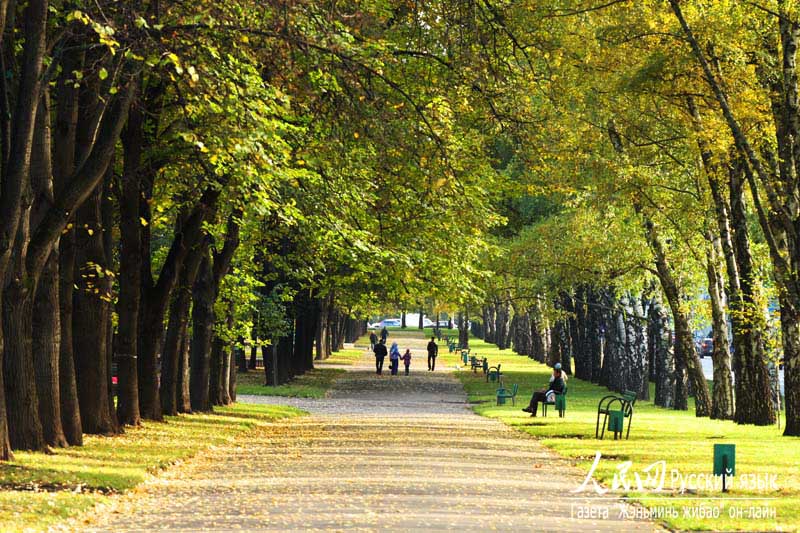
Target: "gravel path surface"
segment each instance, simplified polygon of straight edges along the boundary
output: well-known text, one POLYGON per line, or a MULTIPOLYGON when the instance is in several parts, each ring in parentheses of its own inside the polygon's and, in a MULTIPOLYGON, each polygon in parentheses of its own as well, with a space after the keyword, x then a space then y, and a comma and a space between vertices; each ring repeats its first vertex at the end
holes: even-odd
POLYGON ((652 531, 658 528, 653 523, 620 521, 619 512, 627 504, 599 497, 579 498, 570 492, 582 483, 584 474, 528 436, 495 421, 472 414, 460 383, 445 371, 418 371, 409 376, 375 376, 367 358, 340 379, 328 398, 317 400, 257 396, 239 397, 244 402, 294 405, 310 412, 311 416, 283 421, 258 429, 233 445, 213 449, 145 485, 97 525, 95 531, 184 531, 431 530, 582 531, 652 531), (608 520, 580 519, 575 516, 584 504, 609 512, 608 520))

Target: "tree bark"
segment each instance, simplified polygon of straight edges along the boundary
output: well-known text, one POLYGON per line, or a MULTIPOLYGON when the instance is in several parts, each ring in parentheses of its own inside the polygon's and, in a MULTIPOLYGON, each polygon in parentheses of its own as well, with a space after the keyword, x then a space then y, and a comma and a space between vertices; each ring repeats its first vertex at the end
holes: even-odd
POLYGON ((141 160, 144 143, 142 110, 139 105, 133 105, 130 110, 127 127, 121 137, 124 157, 119 203, 120 217, 120 255, 119 278, 120 287, 117 304, 118 324, 116 361, 118 374, 118 392, 117 417, 120 424, 135 426, 140 424, 138 371, 137 366, 138 352, 137 339, 139 328, 141 297, 141 277, 142 261, 140 209, 142 191, 141 186, 142 173, 141 160))
POLYGON ((184 332, 180 342, 180 354, 177 393, 177 408, 180 413, 191 413, 190 388, 190 342, 188 333, 184 332))
MULTIPOLYGON (((81 445, 83 441, 83 430, 81 422, 73 353, 73 338, 72 334, 75 254, 75 227, 68 227, 63 232, 58 242, 59 272, 59 292, 58 297, 60 333, 59 358, 59 382, 62 422, 63 429, 68 443, 72 445, 81 445)), ((75 51, 64 54, 62 61, 62 70, 57 83, 57 100, 53 136, 53 176, 56 189, 65 188, 68 179, 74 171, 75 165, 78 116, 78 99, 79 93, 71 79, 73 71, 82 71, 85 53, 80 47, 75 47, 75 51)))
POLYGON ((39 413, 45 441, 49 446, 62 447, 68 445, 63 431, 61 409, 59 369, 60 337, 60 321, 58 301, 58 259, 57 252, 53 251, 39 280, 33 307, 33 353, 37 385, 37 394, 39 402, 39 413))
MULTIPOLYGON (((50 252, 41 274, 33 281, 36 285, 33 308, 33 327, 32 350, 36 382, 39 415, 45 441, 51 447, 65 447, 67 443, 62 427, 59 378, 60 324, 58 300, 58 257, 56 244, 50 252)), ((31 226, 36 226, 53 202, 53 176, 51 156, 50 109, 49 90, 44 90, 37 114, 37 120, 30 180, 34 199, 30 215, 31 226)))
POLYGON ((722 251, 719 238, 709 232, 709 238, 711 242, 707 262, 707 275, 712 314, 713 359, 713 386, 711 419, 734 419, 734 410, 733 387, 731 376, 731 357, 729 345, 724 286, 720 270, 719 262, 722 251))
POLYGON ((192 292, 194 305, 192 313, 193 333, 190 351, 190 400, 192 411, 197 412, 206 412, 212 410, 209 396, 211 339, 212 339, 214 319, 213 304, 213 279, 210 257, 206 253, 202 258, 192 292))
POLYGON ((162 364, 161 368, 160 395, 162 410, 165 415, 176 415, 181 409, 183 375, 182 368, 183 344, 186 338, 191 302, 191 292, 197 276, 201 260, 208 252, 208 245, 205 238, 202 243, 194 248, 189 254, 183 266, 174 296, 170 305, 168 326, 161 358, 162 364))
POLYGON ((78 393, 83 429, 86 433, 101 434, 112 434, 117 432, 117 425, 109 399, 108 377, 110 372, 107 362, 107 326, 110 320, 110 304, 102 298, 109 299, 111 289, 110 278, 106 273, 111 269, 106 260, 100 211, 103 194, 99 187, 78 211, 75 224, 79 229, 76 233, 77 264, 76 289, 73 300, 73 349, 75 360, 78 393))
POLYGON ((655 405, 666 408, 673 408, 675 402, 676 380, 672 338, 666 313, 659 299, 653 298, 648 308, 648 348, 653 351, 652 359, 655 366, 655 396, 654 401, 655 405))

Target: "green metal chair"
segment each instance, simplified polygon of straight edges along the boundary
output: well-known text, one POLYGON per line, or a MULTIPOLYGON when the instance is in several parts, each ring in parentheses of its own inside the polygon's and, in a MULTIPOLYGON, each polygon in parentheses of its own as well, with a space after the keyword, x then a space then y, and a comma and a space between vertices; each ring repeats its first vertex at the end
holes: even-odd
POLYGON ((510 390, 504 387, 498 388, 496 392, 497 398, 497 405, 505 405, 505 400, 510 398, 512 401, 512 405, 515 405, 515 398, 517 394, 518 390, 518 384, 514 384, 510 390))
POLYGON ((486 372, 486 382, 493 381, 491 382, 500 381, 502 376, 500 368, 501 366, 499 363, 497 366, 493 366, 488 368, 486 372))
POLYGON ((626 440, 629 438, 630 429, 634 412, 634 407, 637 397, 636 392, 626 390, 620 395, 608 395, 602 398, 598 405, 596 427, 596 438, 603 439, 606 428, 615 433, 615 440, 618 433, 621 435, 623 428, 615 429, 618 423, 624 425, 624 418, 628 419, 627 425, 626 440), (621 416, 621 422, 615 421, 613 423, 614 427, 608 422, 610 415, 617 419, 621 416), (602 414, 604 417, 601 430, 600 419, 602 414), (615 413, 612 416, 612 412, 621 412, 621 415, 615 413))
POLYGON ((566 408, 566 404, 567 386, 565 385, 562 393, 556 393, 554 397, 554 401, 550 402, 543 402, 543 416, 547 417, 547 411, 548 405, 553 405, 558 412, 560 417, 564 417, 566 408))

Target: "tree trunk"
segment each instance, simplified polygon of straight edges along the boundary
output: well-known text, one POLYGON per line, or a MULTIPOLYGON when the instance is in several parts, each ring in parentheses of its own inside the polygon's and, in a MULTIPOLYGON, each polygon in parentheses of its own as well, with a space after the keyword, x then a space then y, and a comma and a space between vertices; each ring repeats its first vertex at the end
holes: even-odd
MULTIPOLYGON (((59 358, 59 382, 62 422, 63 429, 68 443, 72 445, 81 445, 83 441, 83 430, 81 422, 74 363, 72 330, 73 324, 73 306, 75 255, 75 227, 67 227, 61 235, 58 246, 59 267, 59 293, 58 297, 60 333, 59 358)), ((78 115, 78 100, 79 92, 75 87, 72 79, 74 71, 82 71, 86 51, 77 46, 70 52, 65 52, 61 61, 62 70, 58 80, 56 94, 57 101, 53 135, 53 179, 56 188, 63 188, 74 171, 75 164, 78 115)))
POLYGON ((493 303, 489 303, 483 307, 484 329, 485 330, 484 339, 487 343, 495 343, 496 339, 495 332, 495 308, 493 303))
POLYGON ((209 400, 212 405, 222 405, 221 400, 222 370, 225 347, 225 342, 215 333, 212 339, 209 369, 209 400))
POLYGON ((508 337, 510 317, 510 306, 507 298, 503 302, 497 301, 496 303, 495 326, 495 342, 500 350, 508 348, 508 337))
POLYGON ((295 298, 296 320, 295 338, 294 345, 294 352, 292 360, 292 370, 293 376, 300 375, 313 368, 313 340, 316 335, 317 322, 318 318, 319 300, 310 296, 307 290, 301 290, 295 298))
POLYGON ((321 300, 319 323, 316 335, 316 360, 322 360, 328 357, 329 349, 328 334, 330 326, 329 317, 329 298, 326 297, 321 300))
POLYGON ((187 335, 187 330, 191 300, 191 293, 202 258, 207 254, 207 242, 204 238, 203 242, 194 248, 189 254, 181 269, 181 273, 169 311, 169 322, 162 352, 161 363, 160 397, 163 414, 168 415, 174 415, 180 411, 179 404, 179 397, 182 393, 181 385, 183 381, 182 367, 183 343, 187 335))
POLYGON ((800 330, 798 326, 800 322, 800 316, 792 315, 791 307, 781 302, 782 343, 784 354, 784 378, 786 421, 784 436, 800 436, 800 367, 800 330))
POLYGON ((190 397, 191 407, 194 412, 206 412, 212 410, 209 395, 211 343, 213 332, 214 317, 213 304, 213 281, 210 258, 206 253, 201 261, 197 277, 192 292, 194 302, 192 315, 193 327, 193 334, 190 355, 190 397))
POLYGON ((712 241, 707 261, 707 275, 712 314, 713 359, 713 389, 711 419, 732 419, 734 415, 733 384, 731 378, 731 356, 728 344, 728 333, 724 285, 719 266, 719 261, 722 250, 719 239, 711 233, 708 238, 712 241))
POLYGON ((711 403, 707 385, 695 347, 687 315, 682 306, 682 300, 678 287, 673 278, 672 271, 652 221, 646 218, 645 223, 647 237, 655 257, 658 276, 672 312, 675 331, 675 358, 676 378, 675 409, 683 410, 688 408, 688 390, 685 375, 688 370, 688 378, 691 379, 695 397, 695 410, 696 416, 710 416, 711 403))
MULTIPOLYGON (((39 415, 45 441, 51 447, 65 447, 67 443, 63 432, 60 408, 59 373, 60 327, 58 300, 58 256, 57 243, 49 251, 40 274, 26 267, 31 284, 36 284, 33 307, 33 324, 32 353, 36 382, 39 415)), ((49 90, 44 90, 37 114, 36 131, 31 165, 30 182, 34 199, 30 214, 30 225, 36 228, 53 202, 53 176, 51 156, 50 113, 49 90)))
MULTIPOLYGON (((219 398, 220 405, 228 405, 232 402, 230 394, 231 371, 235 366, 232 361, 234 350, 234 342, 225 342, 222 353, 222 367, 220 383, 219 398)), ((226 321, 227 331, 231 331, 234 325, 234 321, 232 303, 229 302, 227 306, 226 321)))
MULTIPOLYGON (((110 279, 106 274, 109 269, 104 248, 100 209, 102 198, 102 188, 98 188, 77 212, 76 225, 79 229, 76 234, 77 261, 76 289, 73 301, 73 350, 75 361, 78 395, 84 433, 113 434, 117 432, 117 425, 109 399, 108 377, 110 373, 107 362, 107 327, 110 320, 110 305, 102 298, 109 299, 111 290, 110 279)), ((125 364, 136 364, 128 358, 121 357, 119 363, 120 374, 125 364)), ((120 401, 122 395, 120 387, 120 401)))
POLYGON ((53 250, 46 264, 45 269, 39 279, 33 306, 33 353, 39 405, 39 414, 45 441, 50 446, 63 447, 68 444, 62 428, 62 421, 59 385, 60 321, 58 301, 58 253, 53 250))
MULTIPOLYGON (((0 394, 0 460, 4 461, 13 459, 9 437, 8 419, 8 415, 5 398, 4 359, 4 334, 1 326, 0 328, 0 391, 4 392, 0 394)), ((1 290, 0 293, 0 309, 3 309, 5 304, 1 290)), ((2 268, 0 268, 0 273, 2 272, 2 268)))
POLYGON ((61 406, 62 425, 68 444, 73 445, 83 445, 83 428, 80 413, 73 350, 73 296, 75 283, 74 276, 75 250, 75 232, 74 228, 63 235, 59 244, 59 319, 60 333, 59 356, 59 385, 61 406))
POLYGON ((730 172, 731 214, 731 221, 736 262, 740 285, 738 301, 731 302, 734 331, 735 349, 733 359, 733 366, 735 377, 735 422, 742 424, 768 425, 775 422, 775 415, 772 411, 769 378, 765 360, 763 334, 765 326, 764 310, 760 302, 760 286, 756 275, 750 250, 741 169, 733 165, 730 172))
MULTIPOLYGON (((43 0, 30 0, 25 8, 22 25, 24 44, 20 60, 21 65, 17 81, 17 96, 13 113, 10 135, 3 135, 9 144, 8 151, 3 147, 3 174, 0 185, 0 288, 9 287, 3 296, 2 309, 3 332, 2 336, 4 384, 6 407, 0 399, 0 414, 9 417, 0 422, 0 457, 8 458, 12 455, 7 440, 14 446, 16 442, 28 449, 41 449, 44 445, 37 413, 38 409, 30 350, 32 327, 31 318, 33 294, 25 294, 32 290, 19 285, 23 280, 11 274, 10 286, 6 285, 9 267, 24 209, 23 204, 31 157, 36 113, 40 97, 43 62, 46 50, 48 2, 43 0), (15 310, 21 310, 29 314, 13 316, 15 310), (26 383, 13 383, 15 379, 26 379, 26 383), (35 415, 35 420, 30 419, 30 414, 35 415)), ((1 28, 5 27, 6 12, 4 8, 0 14, 1 28)), ((6 109, 4 120, 8 120, 10 109, 6 109)))
POLYGON ((180 352, 177 394, 177 408, 180 413, 192 413, 190 398, 190 345, 188 333, 184 332, 180 341, 180 352))
POLYGON ((465 308, 463 312, 459 314, 458 328, 459 330, 459 343, 463 348, 468 349, 469 347, 469 313, 468 308, 465 308))
POLYGON ((32 353, 32 326, 33 296, 20 283, 11 281, 5 288, 3 302, 4 360, 5 397, 7 402, 8 424, 10 441, 12 449, 29 450, 44 450, 45 442, 38 412, 38 401, 32 353))
POLYGON ((675 366, 672 348, 673 345, 669 328, 667 315, 660 300, 654 298, 651 302, 648 309, 648 348, 653 352, 651 357, 655 368, 655 405, 666 408, 674 408, 676 387, 675 380, 675 366))
POLYGON ((141 185, 142 176, 141 159, 143 147, 143 118, 140 106, 132 106, 129 115, 128 124, 122 138, 124 159, 119 202, 120 218, 120 250, 119 283, 120 287, 117 305, 118 323, 116 360, 118 376, 118 390, 117 417, 120 424, 135 426, 140 424, 138 369, 138 340, 141 305, 142 275, 142 243, 140 213, 143 192, 141 185))

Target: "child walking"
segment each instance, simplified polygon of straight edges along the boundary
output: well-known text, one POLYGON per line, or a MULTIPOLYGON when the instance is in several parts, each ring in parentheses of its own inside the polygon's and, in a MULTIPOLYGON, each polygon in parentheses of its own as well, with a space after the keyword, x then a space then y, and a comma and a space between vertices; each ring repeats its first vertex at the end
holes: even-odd
POLYGON ((410 349, 407 349, 403 355, 402 358, 404 363, 405 369, 405 376, 409 375, 409 370, 411 359, 411 354, 410 349))

